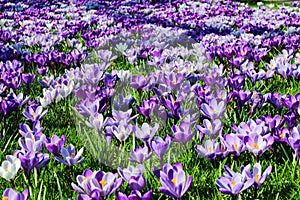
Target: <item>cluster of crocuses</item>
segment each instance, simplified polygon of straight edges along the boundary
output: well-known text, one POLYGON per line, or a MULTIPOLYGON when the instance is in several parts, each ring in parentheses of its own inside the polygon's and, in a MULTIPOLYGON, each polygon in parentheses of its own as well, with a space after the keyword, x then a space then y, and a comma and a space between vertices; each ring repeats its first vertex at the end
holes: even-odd
MULTIPOLYGON (((156 156, 159 162, 159 169, 153 171, 161 183, 161 192, 175 199, 181 199, 192 184, 192 176, 186 177, 182 164, 178 163, 174 165, 167 163, 165 157, 175 143, 186 145, 194 139, 198 144, 195 149, 203 156, 212 160, 232 154, 237 157, 245 150, 252 152, 257 160, 275 141, 288 143, 299 157, 300 127, 295 119, 300 116, 299 95, 282 95, 276 92, 264 94, 258 91, 242 90, 247 78, 253 83, 273 78, 277 73, 287 80, 299 78, 300 55, 296 52, 299 45, 299 16, 294 14, 300 8, 283 6, 274 11, 262 6, 258 9, 250 8, 236 2, 224 2, 206 3, 183 0, 177 1, 158 3, 124 1, 96 2, 77 1, 76 3, 65 1, 55 4, 47 3, 42 7, 34 1, 16 4, 7 2, 0 5, 1 15, 0 45, 1 49, 0 60, 4 61, 0 66, 0 116, 5 116, 26 103, 28 99, 15 92, 24 83, 28 89, 37 76, 31 73, 25 73, 33 66, 38 73, 45 76, 38 80, 39 84, 44 87, 42 96, 27 105, 24 114, 27 124, 20 124, 20 134, 24 137, 19 139, 20 150, 16 150, 12 156, 8 154, 0 169, 0 176, 12 182, 21 167, 28 179, 35 169, 39 172, 50 160, 50 155, 41 152, 44 147, 53 155, 56 160, 70 167, 83 162, 83 148, 77 154, 72 144, 65 148, 66 136, 44 136, 40 121, 47 113, 43 108, 74 93, 80 100, 76 105, 77 110, 85 117, 88 127, 96 130, 110 143, 115 140, 124 144, 131 137, 139 138, 140 145, 131 150, 129 161, 140 165, 118 170, 120 176, 109 172, 87 170, 77 177, 77 185, 72 184, 73 189, 80 193, 76 199, 100 199, 114 193, 117 199, 150 199, 153 194, 151 190, 142 194, 146 181, 142 164, 156 156), (226 108, 232 101, 236 103, 238 116, 244 106, 251 105, 250 116, 254 115, 259 107, 269 102, 280 110, 288 108, 282 120, 279 115, 263 117, 231 126, 234 133, 223 134, 222 119, 226 117, 226 108), (111 46, 142 74, 134 74, 130 71, 114 70, 108 74, 107 69, 114 67, 112 63, 116 58, 110 50, 97 50, 111 46), (96 64, 80 64, 91 55, 87 53, 92 49, 97 49, 96 54, 101 62, 96 64), (136 98, 119 94, 125 89, 127 84, 134 89, 136 98), (170 133, 162 135, 160 129, 167 122, 171 127, 170 133), (259 62, 270 56, 272 60, 266 64, 264 69, 258 69, 259 62), (131 191, 118 191, 123 181, 127 182, 131 191), (148 122, 137 125, 137 118, 148 122), (139 66, 142 60, 147 64, 146 68, 139 66), (212 65, 209 61, 215 61, 222 64, 212 65), (183 44, 183 47, 169 44, 183 44), (229 67, 230 74, 224 74, 229 67), (65 74, 61 74, 66 67, 65 74)), ((239 174, 226 167, 227 173, 215 181, 222 192, 234 196, 252 186, 257 190, 271 172, 271 166, 262 174, 260 164, 256 163, 251 174, 250 165, 242 167, 239 174)), ((30 194, 27 189, 21 194, 9 188, 3 192, 3 199, 17 198, 26 200, 30 194)))

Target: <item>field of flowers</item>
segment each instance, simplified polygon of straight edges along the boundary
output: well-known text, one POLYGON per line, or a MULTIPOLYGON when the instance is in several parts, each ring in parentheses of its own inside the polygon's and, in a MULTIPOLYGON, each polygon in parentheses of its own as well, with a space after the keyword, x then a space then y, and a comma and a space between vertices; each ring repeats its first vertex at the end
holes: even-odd
POLYGON ((177 200, 192 199, 300 199, 300 1, 273 5, 258 3, 253 6, 233 1, 177 0, 154 1, 52 0, 28 1, 4 0, 0 2, 0 192, 3 200, 75 199, 80 200, 116 199, 121 200, 173 199, 177 200))

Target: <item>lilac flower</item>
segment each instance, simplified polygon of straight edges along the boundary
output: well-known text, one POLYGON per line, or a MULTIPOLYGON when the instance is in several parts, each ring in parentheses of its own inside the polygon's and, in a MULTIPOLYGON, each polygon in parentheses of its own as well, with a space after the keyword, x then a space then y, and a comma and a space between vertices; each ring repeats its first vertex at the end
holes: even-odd
POLYGON ((204 134, 208 135, 211 139, 215 139, 221 134, 222 128, 222 122, 218 119, 211 121, 207 119, 204 119, 203 122, 204 128, 198 125, 195 127, 203 134, 204 134))
POLYGON ((11 200, 9 199, 16 200, 27 200, 29 197, 29 193, 27 189, 22 192, 24 193, 19 193, 14 190, 10 188, 8 188, 3 192, 2 199, 3 200, 11 200))
POLYGON ((135 148, 135 150, 130 152, 130 156, 129 161, 134 162, 140 163, 141 164, 147 160, 152 156, 152 152, 149 152, 149 150, 147 146, 146 146, 143 148, 139 146, 135 148))
POLYGON ((146 144, 150 144, 149 143, 152 139, 158 130, 159 128, 159 126, 156 122, 155 125, 153 127, 151 126, 147 123, 143 123, 141 128, 137 127, 139 126, 134 126, 133 128, 133 132, 134 132, 136 137, 138 138, 146 144))
POLYGON ((245 175, 248 176, 248 179, 252 179, 254 180, 254 184, 253 185, 255 188, 256 189, 260 188, 261 184, 264 182, 271 172, 272 170, 272 166, 270 166, 262 173, 261 165, 258 163, 256 163, 253 168, 253 173, 251 173, 250 168, 251 168, 250 164, 245 167, 243 171, 244 171, 245 175))
POLYGON ((28 106, 27 105, 25 112, 23 114, 26 118, 26 120, 30 122, 34 122, 39 120, 44 117, 47 113, 48 112, 47 110, 43 112, 42 111, 42 106, 37 107, 35 110, 32 107, 28 106))
POLYGON ((60 136, 62 137, 60 139, 57 135, 53 135, 51 139, 47 138, 46 139, 44 142, 45 144, 45 146, 49 152, 56 156, 58 156, 61 151, 61 150, 64 146, 66 141, 66 139, 64 135, 60 136))
POLYGON ((21 164, 20 160, 16 157, 9 155, 6 156, 7 160, 3 161, 1 166, 0 167, 0 176, 7 180, 9 180, 14 179, 14 178, 16 175, 21 166, 21 164))
POLYGON ((192 181, 192 176, 188 176, 187 179, 181 163, 177 163, 173 166, 169 165, 171 164, 166 164, 164 165, 162 170, 158 172, 159 171, 154 172, 157 177, 159 178, 162 185, 163 186, 159 188, 161 192, 177 200, 181 199, 182 197, 187 191, 191 185, 192 181))
POLYGON ((132 191, 131 191, 130 195, 127 197, 124 193, 120 192, 117 193, 116 198, 118 200, 151 200, 152 196, 152 190, 150 190, 143 195, 138 190, 134 190, 132 191))
MULTIPOLYGON (((228 166, 224 166, 224 168, 226 171, 227 172, 223 174, 225 175, 220 177, 216 180, 217 187, 218 186, 220 191, 225 194, 229 194, 233 196, 236 196, 241 192, 251 187, 254 182, 254 180, 252 179, 247 179, 247 176, 244 175, 243 170, 241 173, 232 171, 228 166)), ((243 169, 243 167, 240 168, 243 169)))
POLYGON ((25 139, 25 143, 23 139, 19 138, 18 142, 21 148, 28 152, 32 152, 35 153, 41 151, 41 148, 42 150, 44 144, 45 136, 44 134, 38 135, 34 135, 30 132, 26 134, 25 139))
POLYGON ((129 166, 128 168, 122 170, 119 166, 118 171, 120 175, 129 185, 132 191, 133 190, 141 190, 145 187, 146 181, 146 180, 143 175, 144 171, 143 166, 140 164, 136 167, 129 166))
POLYGON ((164 155, 166 154, 171 144, 171 138, 168 134, 163 141, 163 139, 161 137, 157 136, 154 141, 151 142, 151 147, 154 153, 157 155, 158 158, 162 163, 164 155))
POLYGON ((248 150, 254 154, 256 156, 258 156, 265 152, 269 147, 273 144, 274 140, 273 136, 272 136, 269 134, 262 136, 256 133, 253 133, 248 136, 245 136, 244 139, 245 144, 248 150))
POLYGON ((68 144, 70 145, 67 148, 67 149, 63 147, 61 150, 61 154, 63 157, 63 159, 57 156, 55 156, 55 158, 57 161, 69 166, 70 167, 76 164, 79 164, 83 162, 84 160, 84 158, 80 158, 83 152, 83 148, 81 148, 76 155, 75 148, 72 144, 68 144))

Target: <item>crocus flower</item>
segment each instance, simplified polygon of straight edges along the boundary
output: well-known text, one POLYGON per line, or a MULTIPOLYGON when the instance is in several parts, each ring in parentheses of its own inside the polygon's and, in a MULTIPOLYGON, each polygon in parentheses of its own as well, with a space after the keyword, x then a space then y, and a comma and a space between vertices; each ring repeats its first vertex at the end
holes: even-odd
POLYGON ((94 174, 90 169, 86 169, 83 173, 82 175, 78 175, 76 178, 78 186, 73 183, 71 183, 72 188, 76 191, 80 193, 84 193, 89 194, 92 192, 92 189, 89 184, 89 181, 93 178, 94 174))
POLYGON ((26 120, 30 122, 34 122, 39 120, 44 117, 47 113, 49 111, 45 110, 43 113, 42 110, 42 106, 40 106, 35 109, 31 108, 33 107, 27 106, 25 112, 23 114, 26 118, 26 120))
POLYGON ((140 164, 147 160, 152 156, 152 152, 149 152, 149 150, 147 146, 146 145, 143 149, 141 146, 139 146, 135 148, 135 150, 130 152, 130 156, 129 161, 134 162, 140 163, 140 164))
POLYGON ((35 153, 41 151, 42 147, 43 148, 45 136, 44 134, 38 135, 34 135, 30 132, 26 134, 25 139, 25 143, 23 139, 19 138, 18 142, 21 148, 26 151, 35 153))
POLYGON ((181 163, 177 163, 173 166, 172 166, 168 163, 164 165, 162 170, 160 171, 154 171, 155 175, 159 178, 162 185, 163 186, 159 188, 161 192, 177 200, 181 199, 183 195, 184 195, 191 185, 192 181, 192 176, 188 176, 187 179, 181 163))
POLYGON ((153 151, 157 156, 160 161, 162 162, 164 156, 167 152, 171 144, 171 138, 168 134, 163 141, 163 139, 161 137, 157 136, 154 141, 151 142, 151 147, 153 151))
POLYGON ((118 200, 150 200, 152 197, 152 190, 150 190, 143 195, 142 195, 140 191, 136 190, 133 190, 128 197, 124 193, 120 192, 117 193, 116 198, 118 200))
POLYGON ((28 89, 30 85, 34 80, 36 76, 36 74, 32 74, 28 73, 26 74, 22 74, 22 79, 26 85, 27 87, 28 89))
POLYGON ((141 190, 145 187, 146 181, 146 180, 143 175, 144 171, 143 166, 140 164, 136 167, 129 166, 128 168, 122 170, 119 166, 118 171, 120 175, 129 185, 132 190, 141 190))
POLYGON ((141 128, 137 127, 139 126, 134 126, 133 128, 133 132, 136 134, 134 135, 146 144, 149 144, 150 140, 152 140, 152 139, 158 130, 159 126, 156 122, 155 125, 153 127, 151 126, 147 123, 143 123, 141 128))
MULTIPOLYGON (((247 179, 247 175, 246 177, 243 172, 241 173, 232 171, 228 166, 224 166, 224 168, 226 171, 227 172, 223 174, 225 175, 220 177, 216 180, 217 187, 218 186, 220 191, 225 194, 229 194, 233 196, 235 196, 239 194, 241 192, 251 187, 254 182, 254 180, 252 179, 247 179)), ((244 167, 240 168, 243 169, 243 168, 244 167)))
POLYGON ((118 178, 118 173, 114 174, 110 172, 97 171, 95 174, 91 179, 89 183, 90 183, 90 187, 94 189, 92 190, 98 190, 100 193, 101 197, 107 197, 112 193, 116 191, 122 184, 123 183, 122 178, 118 178))
POLYGON ((225 112, 226 108, 225 102, 223 101, 217 102, 217 100, 216 99, 212 99, 208 104, 204 103, 201 106, 201 113, 205 116, 213 120, 216 119, 217 119, 223 116, 225 112))
POLYGON ((245 167, 243 171, 248 178, 249 179, 254 179, 254 183, 253 185, 255 188, 256 189, 260 188, 261 185, 266 179, 270 174, 272 170, 272 166, 270 166, 262 173, 261 165, 258 163, 256 163, 253 168, 253 173, 251 173, 250 168, 251 168, 250 164, 245 167))
POLYGON ((19 193, 14 190, 10 188, 8 188, 3 192, 2 199, 3 200, 11 200, 9 199, 16 200, 27 200, 29 197, 29 193, 27 189, 22 192, 24 193, 19 193))
POLYGON ((80 164, 81 163, 84 161, 84 158, 80 158, 83 152, 83 148, 81 148, 76 155, 75 148, 72 144, 68 144, 70 145, 67 148, 67 149, 63 147, 61 150, 61 154, 63 157, 63 159, 57 156, 55 156, 55 158, 57 161, 62 163, 71 167, 72 166, 76 164, 80 164))
POLYGON ((220 134, 221 129, 222 131, 222 124, 221 120, 218 119, 211 121, 207 119, 204 119, 203 122, 204 128, 198 125, 195 127, 202 133, 200 134, 204 134, 208 135, 211 139, 216 139, 220 134))
POLYGON ((294 127, 291 131, 290 129, 290 134, 288 134, 288 142, 289 144, 295 152, 296 155, 299 159, 300 155, 300 125, 296 126, 298 127, 294 127))
POLYGON ((237 134, 226 134, 224 137, 223 141, 222 141, 225 146, 226 146, 228 154, 229 153, 231 153, 237 156, 239 156, 241 152, 245 151, 246 149, 246 147, 243 140, 240 138, 239 138, 237 134))
POLYGON ((220 148, 220 144, 215 141, 216 140, 210 140, 210 139, 205 141, 204 146, 200 145, 196 145, 195 148, 198 153, 203 157, 205 157, 211 160, 215 159, 218 154, 220 154, 221 150, 220 148))
POLYGON ((119 126, 112 126, 111 129, 113 135, 120 141, 124 141, 128 138, 132 131, 132 125, 127 123, 127 122, 123 120, 117 125, 119 126))
POLYGON ((45 146, 49 152, 56 156, 58 156, 61 151, 61 150, 64 146, 66 141, 66 139, 64 135, 60 136, 62 137, 60 139, 57 135, 53 135, 51 139, 50 138, 46 138, 45 142, 44 140, 45 146))
POLYGON ((195 133, 192 133, 190 128, 190 124, 188 123, 181 123, 180 126, 174 125, 172 127, 172 131, 174 135, 173 141, 178 142, 184 144, 191 140, 195 133))
POLYGON ((36 121, 33 125, 33 128, 32 129, 26 124, 21 123, 19 127, 19 132, 23 137, 27 137, 25 136, 29 133, 32 133, 34 135, 41 135, 42 133, 42 129, 43 129, 40 125, 40 121, 36 121))
POLYGON ((21 166, 27 176, 29 176, 33 168, 35 168, 39 170, 44 166, 49 163, 50 159, 48 154, 38 153, 36 154, 32 152, 27 152, 27 153, 20 151, 17 150, 14 154, 15 155, 19 158, 21 162, 21 166))
POLYGON ((6 156, 7 160, 3 161, 1 166, 0 169, 0 176, 7 180, 9 180, 14 179, 14 178, 21 166, 21 164, 20 160, 16 157, 9 155, 6 156))
POLYGON ((272 136, 269 134, 262 136, 256 133, 253 133, 248 136, 245 136, 244 139, 245 144, 248 150, 254 154, 255 156, 259 156, 260 155, 264 152, 273 144, 274 140, 273 136, 272 136))

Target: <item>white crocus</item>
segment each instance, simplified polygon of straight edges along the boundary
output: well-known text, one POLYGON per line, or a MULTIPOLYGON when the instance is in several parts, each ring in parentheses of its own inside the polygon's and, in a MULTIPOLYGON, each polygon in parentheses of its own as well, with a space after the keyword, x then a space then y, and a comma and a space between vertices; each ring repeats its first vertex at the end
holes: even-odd
POLYGON ((0 176, 7 180, 9 180, 14 179, 14 178, 16 175, 21 166, 21 162, 20 161, 17 157, 12 156, 8 155, 10 156, 6 156, 7 160, 3 161, 1 166, 0 169, 0 176))

